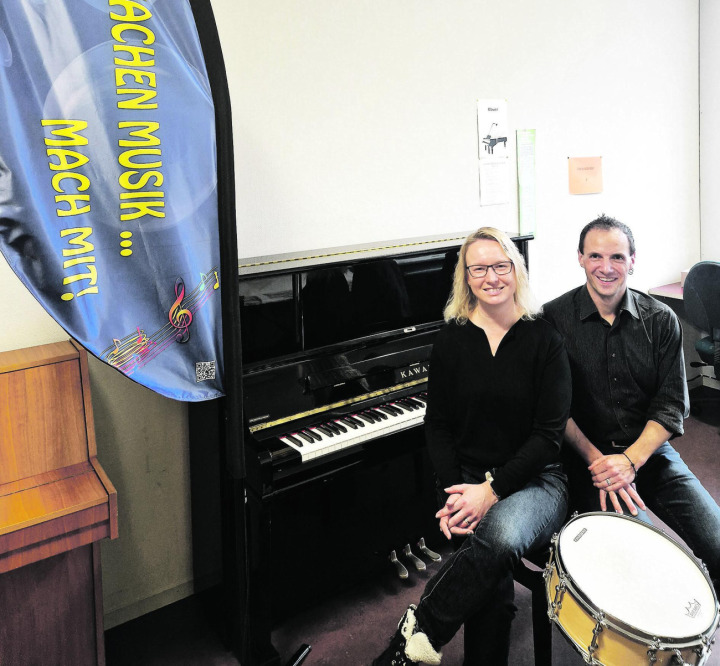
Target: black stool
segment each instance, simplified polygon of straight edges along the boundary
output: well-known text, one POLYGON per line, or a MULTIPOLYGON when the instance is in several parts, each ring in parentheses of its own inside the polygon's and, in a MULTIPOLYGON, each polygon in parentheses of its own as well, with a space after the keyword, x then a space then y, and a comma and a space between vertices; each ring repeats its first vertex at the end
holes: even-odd
POLYGON ((532 629, 533 633, 534 661, 535 666, 552 666, 552 624, 548 615, 548 609, 543 572, 549 557, 549 546, 548 548, 530 553, 518 563, 513 573, 514 580, 531 592, 532 629), (537 566, 539 570, 531 566, 531 564, 537 566))

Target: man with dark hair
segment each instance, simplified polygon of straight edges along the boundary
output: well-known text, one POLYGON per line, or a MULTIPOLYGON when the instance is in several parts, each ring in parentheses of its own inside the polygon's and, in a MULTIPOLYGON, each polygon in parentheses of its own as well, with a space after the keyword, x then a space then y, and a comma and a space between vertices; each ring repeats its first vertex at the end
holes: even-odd
POLYGON ((585 284, 544 305, 544 315, 564 337, 570 359, 573 385, 572 407, 565 434, 564 459, 570 484, 571 509, 582 512, 612 509, 619 513, 626 511, 649 522, 645 505, 676 532, 707 566, 717 592, 720 587, 720 508, 668 441, 683 433, 683 421, 689 410, 680 324, 670 308, 654 299, 627 287, 627 277, 632 274, 635 261, 635 243, 631 230, 621 222, 603 215, 585 226, 579 238, 578 260, 586 275, 585 284))

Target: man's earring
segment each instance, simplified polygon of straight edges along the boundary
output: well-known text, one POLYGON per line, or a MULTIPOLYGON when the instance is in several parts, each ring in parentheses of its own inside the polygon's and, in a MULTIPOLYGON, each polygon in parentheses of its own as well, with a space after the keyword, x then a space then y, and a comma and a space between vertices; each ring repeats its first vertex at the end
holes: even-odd
POLYGON ((634 268, 631 267, 628 272, 629 275, 633 275, 634 273, 634 268))

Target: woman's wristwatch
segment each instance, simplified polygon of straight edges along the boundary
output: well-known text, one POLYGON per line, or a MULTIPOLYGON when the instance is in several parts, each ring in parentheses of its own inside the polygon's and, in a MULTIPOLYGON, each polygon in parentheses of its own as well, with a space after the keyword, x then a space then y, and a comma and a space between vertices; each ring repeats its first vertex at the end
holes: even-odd
POLYGON ((490 471, 487 471, 485 474, 486 481, 488 482, 491 490, 493 494, 497 500, 500 500, 501 498, 495 491, 492 486, 492 481, 493 483, 494 479, 490 471))

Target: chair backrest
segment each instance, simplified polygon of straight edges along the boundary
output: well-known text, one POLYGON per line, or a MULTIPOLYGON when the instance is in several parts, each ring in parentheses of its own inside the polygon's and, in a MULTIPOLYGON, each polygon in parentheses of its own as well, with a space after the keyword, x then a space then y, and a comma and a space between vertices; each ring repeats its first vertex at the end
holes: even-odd
POLYGON ((720 331, 720 262, 710 261, 703 261, 694 265, 687 274, 683 291, 683 299, 687 318, 694 326, 712 335, 716 339, 716 331, 720 331))

